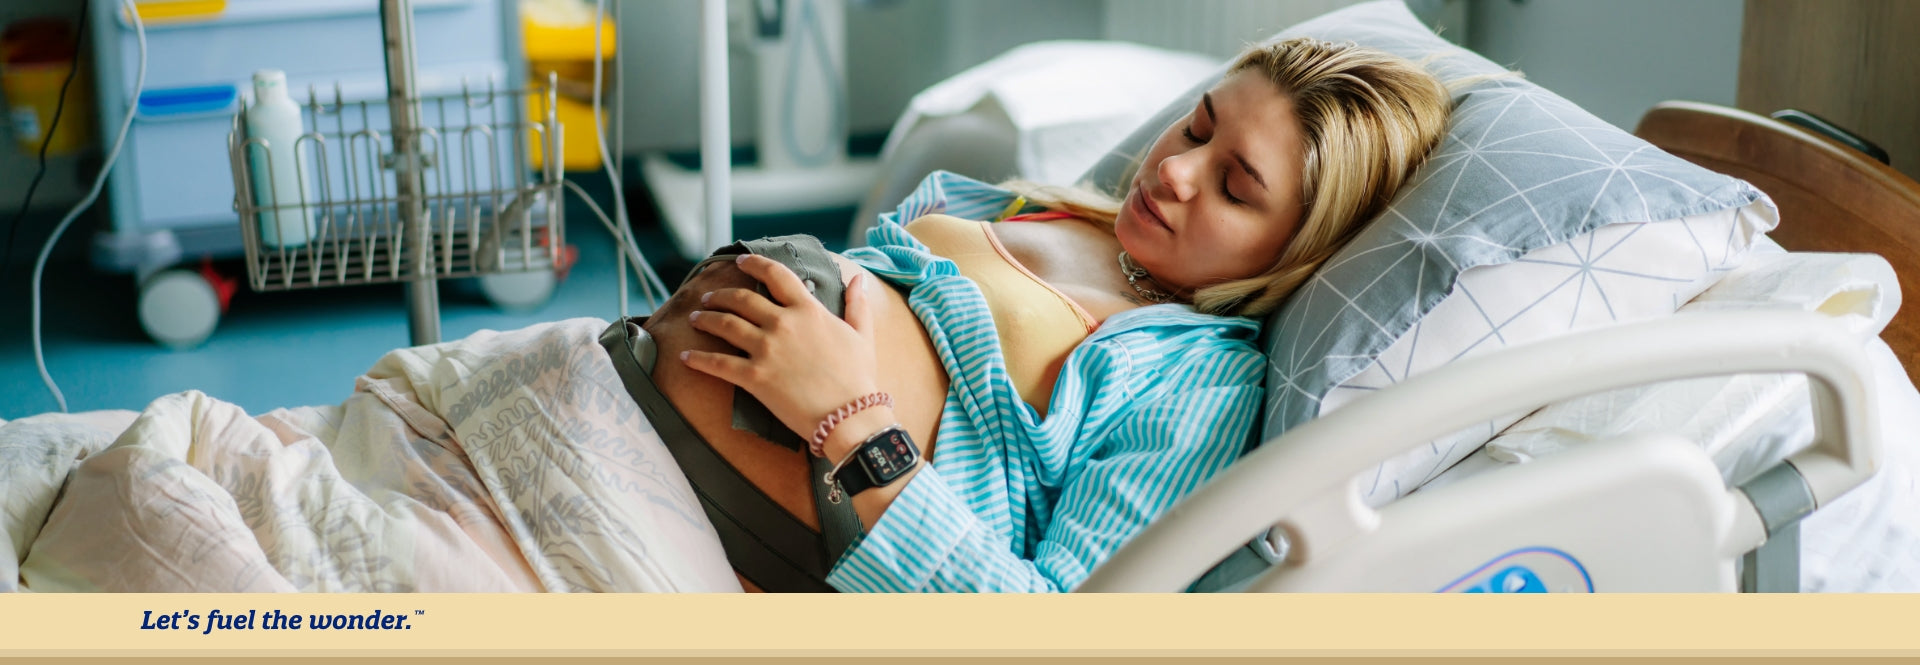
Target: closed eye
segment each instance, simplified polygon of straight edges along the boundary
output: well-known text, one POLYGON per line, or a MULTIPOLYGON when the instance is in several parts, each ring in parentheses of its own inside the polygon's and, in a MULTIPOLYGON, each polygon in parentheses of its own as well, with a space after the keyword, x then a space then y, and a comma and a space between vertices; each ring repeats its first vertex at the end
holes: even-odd
POLYGON ((1221 193, 1231 205, 1242 206, 1246 205, 1245 201, 1233 195, 1230 189, 1228 181, 1229 176, 1229 172, 1223 168, 1220 175, 1220 187, 1221 193))
MULTIPOLYGON (((1232 194, 1228 182, 1229 172, 1223 168, 1220 179, 1220 192, 1231 205, 1244 206, 1248 203, 1232 194)), ((1207 142, 1201 139, 1192 131, 1191 127, 1183 127, 1182 132, 1183 136, 1189 141, 1196 144, 1203 144, 1207 142)))

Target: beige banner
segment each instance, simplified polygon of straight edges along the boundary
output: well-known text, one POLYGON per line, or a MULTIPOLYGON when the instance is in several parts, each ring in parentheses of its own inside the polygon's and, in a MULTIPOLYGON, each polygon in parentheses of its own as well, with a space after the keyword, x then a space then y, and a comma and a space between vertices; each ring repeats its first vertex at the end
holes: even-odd
POLYGON ((1904 595, 1066 595, 1062 596, 484 595, 66 595, 26 594, 0 598, 0 655, 49 655, 54 653, 172 655, 314 654, 521 655, 922 655, 1332 655, 1786 655, 1791 654, 1920 655, 1920 596, 1904 595))

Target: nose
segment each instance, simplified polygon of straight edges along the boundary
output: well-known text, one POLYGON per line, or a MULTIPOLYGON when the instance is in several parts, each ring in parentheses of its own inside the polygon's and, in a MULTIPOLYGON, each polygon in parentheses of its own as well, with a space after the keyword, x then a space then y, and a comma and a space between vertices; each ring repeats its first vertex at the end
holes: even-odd
POLYGON ((1194 178, 1197 174, 1199 159, 1195 152, 1191 150, 1164 157, 1157 166, 1157 174, 1161 182, 1174 196, 1176 200, 1184 202, 1192 198, 1199 190, 1194 178))

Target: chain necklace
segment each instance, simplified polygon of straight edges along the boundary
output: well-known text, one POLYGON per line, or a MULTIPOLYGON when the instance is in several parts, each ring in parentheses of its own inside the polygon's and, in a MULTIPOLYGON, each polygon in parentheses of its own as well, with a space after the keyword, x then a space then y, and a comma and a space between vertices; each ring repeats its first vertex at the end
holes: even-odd
POLYGON ((1135 264, 1128 253, 1123 250, 1117 255, 1118 263, 1130 287, 1138 294, 1147 301, 1158 304, 1175 302, 1175 295, 1148 288, 1138 282, 1142 279, 1153 281, 1147 270, 1135 264))

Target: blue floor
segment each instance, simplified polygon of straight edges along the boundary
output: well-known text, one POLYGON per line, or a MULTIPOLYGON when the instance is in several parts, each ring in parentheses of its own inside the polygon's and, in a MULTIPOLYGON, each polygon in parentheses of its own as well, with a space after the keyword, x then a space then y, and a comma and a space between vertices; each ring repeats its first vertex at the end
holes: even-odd
MULTIPOLYGON (((243 286, 211 338, 197 349, 170 352, 147 339, 136 318, 136 289, 131 276, 96 272, 82 257, 92 234, 84 219, 64 237, 44 278, 43 330, 47 368, 65 396, 70 410, 140 409, 159 395, 194 389, 258 413, 291 406, 337 404, 352 393, 355 379, 389 350, 410 344, 404 288, 390 284, 253 294, 243 286)), ((472 280, 443 281, 440 287, 441 339, 450 341, 483 329, 503 330, 572 317, 614 318, 618 310, 613 240, 583 204, 567 197, 567 241, 580 249, 580 262, 546 305, 531 313, 507 314, 488 304, 472 280)), ((37 373, 30 343, 28 286, 31 262, 58 215, 48 214, 29 219, 14 242, 12 266, 0 279, 0 409, 0 419, 11 419, 59 408, 37 373)), ((643 251, 672 285, 693 263, 675 255, 640 182, 628 184, 630 214, 643 251)), ((817 234, 830 249, 841 249, 852 209, 789 217, 736 220, 736 234, 745 237, 800 232, 817 234)), ((568 174, 611 211, 608 182, 598 174, 568 174)), ((629 314, 641 315, 649 308, 631 281, 629 314)), ((218 264, 227 275, 244 277, 243 264, 218 264)))

